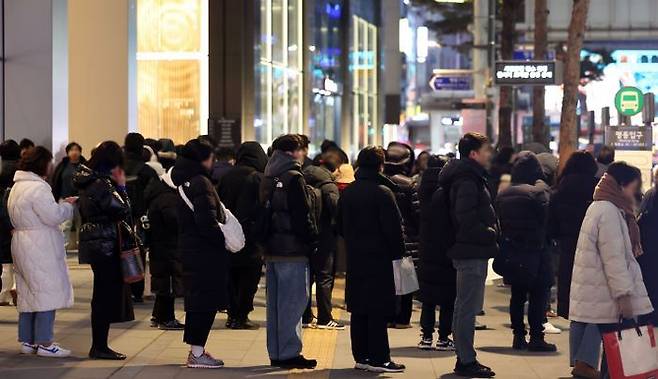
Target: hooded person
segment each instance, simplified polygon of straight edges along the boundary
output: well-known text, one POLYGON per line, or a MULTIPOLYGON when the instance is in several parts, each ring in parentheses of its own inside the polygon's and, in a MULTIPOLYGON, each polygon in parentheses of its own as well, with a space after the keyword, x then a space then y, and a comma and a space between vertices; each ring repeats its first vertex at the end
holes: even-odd
POLYGON ((177 204, 178 222, 178 249, 183 265, 183 282, 185 301, 186 320, 183 341, 191 346, 186 365, 191 368, 217 368, 223 366, 223 361, 214 358, 205 351, 205 346, 217 312, 226 308, 228 301, 228 252, 225 246, 224 235, 219 224, 226 222, 226 216, 218 195, 210 179, 209 174, 213 164, 213 148, 194 138, 185 144, 171 174, 172 183, 180 190, 177 204))
POLYGON ((155 294, 155 300, 152 313, 151 326, 164 330, 182 330, 185 326, 177 320, 174 312, 175 298, 183 296, 183 274, 181 258, 178 248, 178 194, 177 189, 171 178, 172 168, 158 179, 151 181, 147 187, 144 196, 148 211, 149 225, 148 229, 149 265, 151 277, 151 292, 155 294))
POLYGON ((157 151, 158 160, 162 165, 165 170, 169 170, 175 164, 177 157, 176 146, 172 139, 163 138, 158 141, 161 147, 159 151, 157 151))
POLYGON ((506 282, 511 284, 510 315, 514 336, 513 349, 526 350, 540 352, 555 352, 557 347, 544 341, 544 321, 548 290, 553 285, 553 269, 547 241, 549 190, 541 165, 535 154, 529 151, 522 151, 511 169, 511 186, 499 193, 495 203, 501 227, 501 254, 495 261, 501 265, 496 268, 504 277, 506 282), (524 307, 527 300, 529 304, 528 317, 530 328, 530 343, 526 341, 526 329, 524 321, 524 307))
POLYGON ((165 170, 161 163, 158 160, 158 155, 152 147, 148 145, 144 145, 144 157, 147 165, 153 169, 159 177, 165 174, 165 170))
POLYGON ((251 227, 256 221, 260 207, 259 202, 259 189, 267 162, 267 157, 259 142, 242 142, 236 154, 236 165, 222 176, 217 187, 218 192, 224 204, 236 217, 240 222, 246 237, 246 245, 241 251, 230 256, 229 282, 229 300, 227 328, 234 329, 256 329, 259 327, 248 319, 248 315, 253 309, 253 302, 261 276, 263 261, 263 249, 255 240, 251 231, 251 227))

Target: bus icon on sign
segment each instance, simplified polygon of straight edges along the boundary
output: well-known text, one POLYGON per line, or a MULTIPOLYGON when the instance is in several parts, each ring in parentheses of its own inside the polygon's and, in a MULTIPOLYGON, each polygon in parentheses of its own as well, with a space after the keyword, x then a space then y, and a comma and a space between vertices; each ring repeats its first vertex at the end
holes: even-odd
POLYGON ((635 87, 622 87, 617 93, 615 97, 615 105, 620 114, 627 116, 632 116, 637 114, 641 112, 643 108, 643 94, 641 90, 635 87))

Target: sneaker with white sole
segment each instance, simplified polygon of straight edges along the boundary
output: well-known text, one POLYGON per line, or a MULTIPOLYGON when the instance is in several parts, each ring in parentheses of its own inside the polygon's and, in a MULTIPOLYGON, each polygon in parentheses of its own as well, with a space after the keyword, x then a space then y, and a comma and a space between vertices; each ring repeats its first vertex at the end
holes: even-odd
POLYGON ((61 348, 58 344, 54 343, 49 346, 39 345, 38 346, 36 354, 42 357, 47 357, 62 358, 70 356, 71 352, 70 350, 61 348))
POLYGON ((376 373, 399 373, 404 372, 406 368, 405 365, 396 363, 392 361, 386 363, 377 365, 373 364, 368 364, 368 371, 376 373))
POLYGON ((205 351, 203 353, 201 356, 197 357, 190 351, 188 356, 187 363, 188 368, 214 369, 222 368, 224 366, 224 362, 218 359, 213 358, 210 354, 205 351))
POLYGON ((418 349, 425 350, 431 350, 433 349, 432 344, 433 344, 433 340, 431 336, 429 337, 422 337, 420 342, 417 344, 418 349))
POLYGON ((319 323, 315 324, 317 329, 332 330, 345 330, 345 325, 342 324, 334 320, 331 320, 325 324, 319 323))
POLYGON ((542 331, 546 334, 559 334, 563 331, 552 324, 549 322, 547 322, 543 324, 543 326, 544 330, 542 331))
POLYGON ((35 354, 37 353, 38 345, 33 345, 28 343, 22 342, 20 344, 20 352, 21 354, 30 355, 35 354))
POLYGON ((369 367, 367 359, 366 361, 360 362, 356 362, 355 365, 354 369, 363 371, 367 371, 369 367))
POLYGON ((438 351, 455 351, 456 349, 454 343, 450 338, 446 338, 445 340, 438 340, 436 344, 436 348, 434 348, 438 351))

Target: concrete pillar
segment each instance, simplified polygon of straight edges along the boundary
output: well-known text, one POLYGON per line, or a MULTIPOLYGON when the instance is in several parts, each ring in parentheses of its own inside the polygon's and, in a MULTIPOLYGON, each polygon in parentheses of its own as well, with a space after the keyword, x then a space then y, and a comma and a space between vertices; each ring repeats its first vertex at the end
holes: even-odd
POLYGON ((473 3, 473 43, 476 47, 472 52, 472 66, 474 71, 473 76, 473 88, 475 92, 475 98, 481 100, 486 98, 486 89, 488 72, 489 66, 487 45, 488 47, 488 8, 489 4, 488 0, 475 0, 473 3))
POLYGON ((401 89, 402 61, 401 54, 399 50, 399 21, 401 16, 399 0, 382 0, 382 31, 380 41, 382 45, 383 63, 383 69, 380 82, 384 95, 383 105, 379 108, 383 110, 378 118, 381 122, 377 125, 378 139, 377 143, 381 143, 379 137, 381 130, 383 124, 399 124, 401 109, 401 89))
MULTIPOLYGON (((134 38, 130 34, 131 4, 131 0, 69 0, 68 7, 69 57, 69 137, 82 145, 87 155, 94 146, 105 140, 114 140, 121 144, 131 124, 130 117, 136 117, 131 110, 130 101, 135 101, 129 88, 129 63, 131 58, 129 38, 134 38)), ((38 2, 42 0, 28 0, 38 2)), ((14 0, 22 2, 26 0, 14 0)))
POLYGON ((5 111, 4 138, 11 138, 15 139, 28 138, 55 151, 67 140, 66 83, 67 79, 66 60, 66 0, 4 0, 5 42, 5 111))

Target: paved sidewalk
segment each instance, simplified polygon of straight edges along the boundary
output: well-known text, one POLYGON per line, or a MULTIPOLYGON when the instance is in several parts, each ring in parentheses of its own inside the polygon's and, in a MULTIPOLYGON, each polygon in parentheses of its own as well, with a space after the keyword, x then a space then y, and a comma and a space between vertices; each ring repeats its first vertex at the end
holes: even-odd
MULTIPOLYGON (((16 339, 16 310, 12 307, 0 307, 0 379, 100 378, 139 379, 220 378, 372 378, 378 375, 354 371, 349 340, 349 331, 334 331, 304 330, 304 355, 319 359, 319 368, 314 371, 283 371, 270 368, 265 346, 265 328, 264 289, 259 290, 255 310, 250 318, 264 327, 256 331, 234 331, 224 329, 226 314, 218 314, 207 348, 215 356, 224 360, 227 367, 220 370, 193 370, 183 367, 189 349, 182 341, 182 332, 164 332, 148 327, 152 302, 136 306, 136 322, 114 325, 111 330, 111 347, 128 355, 128 360, 120 362, 86 360, 90 342, 89 304, 91 293, 91 272, 87 266, 80 266, 70 259, 71 274, 76 292, 76 305, 71 309, 58 311, 56 325, 56 339, 65 347, 73 350, 74 357, 66 359, 53 359, 19 355, 16 339)), ((480 361, 495 368, 498 378, 568 378, 568 333, 547 337, 550 342, 558 343, 559 353, 541 355, 515 352, 511 348, 511 332, 508 328, 507 304, 509 296, 506 288, 488 287, 485 307, 487 315, 480 319, 492 329, 478 332, 476 339, 480 361)), ((414 311, 414 329, 389 331, 393 359, 407 365, 407 373, 384 375, 380 377, 429 378, 453 378, 454 354, 448 353, 419 351, 415 346, 419 337, 418 323, 419 311, 414 311)), ((349 322, 349 314, 338 308, 335 315, 349 322)), ((183 319, 182 301, 179 301, 177 315, 183 319)), ((342 280, 337 286, 337 297, 342 297, 342 280)), ((566 329, 567 323, 563 320, 553 322, 566 329)))

